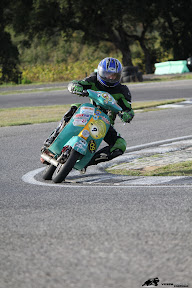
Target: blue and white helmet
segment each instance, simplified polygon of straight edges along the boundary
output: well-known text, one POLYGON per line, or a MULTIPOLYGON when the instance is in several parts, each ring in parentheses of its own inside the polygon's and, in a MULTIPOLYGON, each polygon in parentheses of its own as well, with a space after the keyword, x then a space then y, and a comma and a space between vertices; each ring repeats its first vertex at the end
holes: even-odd
POLYGON ((122 65, 119 60, 116 59, 111 57, 107 57, 100 62, 97 69, 97 79, 101 84, 106 86, 109 87, 113 87, 119 84, 121 79, 122 69, 122 65))

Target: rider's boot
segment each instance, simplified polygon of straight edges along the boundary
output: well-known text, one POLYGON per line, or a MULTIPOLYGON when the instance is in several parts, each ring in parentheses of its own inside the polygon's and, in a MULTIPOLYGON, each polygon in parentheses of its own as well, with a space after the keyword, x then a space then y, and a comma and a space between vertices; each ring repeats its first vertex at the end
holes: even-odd
POLYGON ((87 166, 96 165, 102 162, 110 161, 111 160, 123 154, 123 152, 122 150, 117 148, 118 149, 116 149, 111 152, 110 149, 111 147, 109 146, 107 146, 101 149, 97 152, 95 154, 91 160, 88 164, 87 166))
POLYGON ((126 142, 122 137, 118 137, 114 145, 107 146, 101 149, 97 152, 95 154, 88 164, 81 170, 81 173, 85 173, 88 166, 95 165, 96 165, 102 162, 109 161, 121 155, 125 152, 126 148, 126 142))
POLYGON ((124 153, 121 149, 117 148, 111 152, 110 153, 111 148, 110 146, 106 146, 97 152, 95 154, 88 164, 81 170, 81 173, 84 174, 86 173, 86 170, 88 166, 95 165, 100 164, 98 163, 109 161, 123 154, 124 153))

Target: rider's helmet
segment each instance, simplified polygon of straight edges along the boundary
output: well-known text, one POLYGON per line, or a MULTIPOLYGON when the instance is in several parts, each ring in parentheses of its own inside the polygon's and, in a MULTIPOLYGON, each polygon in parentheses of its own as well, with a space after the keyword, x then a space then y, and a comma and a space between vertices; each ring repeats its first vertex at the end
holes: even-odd
POLYGON ((122 69, 122 65, 119 60, 111 57, 107 57, 100 62, 97 69, 97 80, 103 85, 109 87, 113 87, 119 84, 121 79, 122 69))

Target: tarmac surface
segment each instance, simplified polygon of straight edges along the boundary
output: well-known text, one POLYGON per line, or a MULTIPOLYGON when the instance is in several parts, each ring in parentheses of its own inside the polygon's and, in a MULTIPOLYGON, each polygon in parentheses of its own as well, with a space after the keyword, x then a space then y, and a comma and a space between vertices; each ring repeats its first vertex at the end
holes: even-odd
MULTIPOLYGON (((191 206, 192 198, 192 184, 191 177, 177 177, 173 178, 165 177, 134 177, 115 175, 101 171, 88 170, 86 174, 70 176, 71 183, 54 184, 50 181, 45 182, 39 174, 30 178, 33 182, 23 182, 24 175, 36 169, 41 169, 39 160, 40 148, 44 140, 55 127, 55 123, 40 124, 6 127, 2 127, 0 136, 1 142, 1 207, 0 212, 1 222, 0 233, 1 237, 0 266, 1 273, 0 282, 0 287, 5 288, 75 288, 97 287, 114 288, 141 287, 149 278, 158 277, 160 281, 158 288, 163 283, 175 283, 171 286, 191 287, 192 279, 191 269, 192 265, 192 228, 191 224, 192 216, 191 206)), ((138 113, 130 125, 124 125, 117 121, 117 131, 121 131, 129 147, 124 155, 136 157, 140 152, 143 157, 150 156, 146 150, 151 150, 157 154, 163 155, 167 153, 172 155, 179 150, 169 151, 172 146, 192 139, 191 124, 192 119, 191 106, 185 106, 181 109, 177 105, 178 109, 151 111, 144 113, 138 113), (158 147, 162 152, 157 151, 158 147), (166 153, 161 153, 166 149, 166 153)), ((178 86, 168 89, 164 88, 164 94, 171 99, 176 92, 178 86)), ((189 84, 185 96, 191 98, 191 89, 189 84)), ((141 90, 144 101, 148 95, 149 89, 145 91, 141 90)), ((160 88, 154 96, 161 98, 160 88)), ((188 146, 180 152, 188 151, 190 144, 182 143, 188 146)), ((183 90, 187 87, 183 84, 179 91, 183 90)), ((184 97, 183 92, 179 97, 184 97)), ((105 168, 100 164, 100 169, 105 168)))

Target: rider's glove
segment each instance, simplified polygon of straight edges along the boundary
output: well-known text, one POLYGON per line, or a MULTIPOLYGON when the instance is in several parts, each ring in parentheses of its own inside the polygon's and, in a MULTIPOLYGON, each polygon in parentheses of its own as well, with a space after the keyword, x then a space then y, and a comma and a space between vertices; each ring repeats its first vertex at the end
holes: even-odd
POLYGON ((74 80, 70 83, 69 82, 68 88, 69 92, 77 94, 80 96, 86 96, 86 93, 83 93, 83 90, 89 89, 91 85, 86 81, 80 80, 82 81, 78 81, 74 80))
POLYGON ((84 87, 78 84, 76 85, 74 85, 73 90, 74 93, 82 93, 84 89, 82 88, 84 87))
POLYGON ((80 96, 85 96, 83 93, 83 86, 79 85, 81 84, 75 83, 70 83, 68 86, 69 93, 70 92, 76 94, 78 94, 80 96))
POLYGON ((134 116, 134 112, 132 108, 131 107, 130 111, 126 111, 122 113, 122 120, 127 123, 128 123, 132 120, 134 116))

